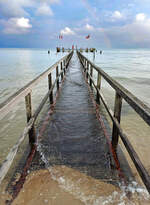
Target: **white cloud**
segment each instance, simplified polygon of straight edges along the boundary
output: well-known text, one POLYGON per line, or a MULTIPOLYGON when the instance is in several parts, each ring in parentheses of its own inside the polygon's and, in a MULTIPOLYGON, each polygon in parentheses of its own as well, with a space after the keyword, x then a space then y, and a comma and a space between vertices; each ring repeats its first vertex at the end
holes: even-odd
POLYGON ((92 31, 94 30, 94 27, 90 25, 87 23, 85 27, 87 30, 92 31))
POLYGON ((144 13, 140 13, 136 15, 136 20, 137 22, 141 22, 142 20, 142 23, 145 19, 146 21, 146 15, 144 13))
POLYGON ((30 28, 32 28, 32 26, 29 22, 29 19, 27 18, 21 17, 23 18, 11 18, 7 20, 8 21, 3 20, 3 24, 5 28, 4 28, 3 32, 7 34, 21 34, 29 32, 30 28))
POLYGON ((144 46, 150 47, 150 18, 146 18, 148 17, 146 15, 142 13, 143 14, 138 14, 135 16, 135 20, 132 23, 124 25, 125 26, 118 26, 105 29, 104 30, 104 31, 108 37, 109 36, 111 43, 114 44, 125 47, 146 47, 144 46))
POLYGON ((11 18, 12 17, 16 17, 29 16, 31 15, 27 12, 27 8, 32 8, 37 11, 37 10, 41 13, 43 13, 45 10, 46 15, 48 14, 52 14, 52 11, 50 7, 48 7, 52 4, 56 4, 60 3, 60 0, 0 0, 0 12, 3 17, 11 18))
POLYGON ((39 15, 41 15, 52 16, 53 14, 53 12, 49 6, 45 3, 44 3, 38 8, 36 13, 39 15))
POLYGON ((74 35, 76 33, 68 27, 65 27, 64 29, 59 32, 63 35, 74 35))
POLYGON ((119 11, 115 11, 112 15, 113 18, 117 19, 121 19, 123 16, 119 11))
POLYGON ((33 1, 27 0, 0 0, 0 11, 1 15, 5 16, 6 17, 18 17, 25 16, 29 15, 27 11, 25 11, 24 7, 32 7, 33 5, 33 1))

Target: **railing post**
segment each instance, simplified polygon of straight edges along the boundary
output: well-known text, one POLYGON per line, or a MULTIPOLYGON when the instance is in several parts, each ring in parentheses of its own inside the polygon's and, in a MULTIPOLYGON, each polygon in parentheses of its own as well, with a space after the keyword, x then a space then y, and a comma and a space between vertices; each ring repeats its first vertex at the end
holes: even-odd
MULTIPOLYGON (((115 101, 114 112, 114 116, 118 121, 120 124, 121 114, 122 102, 122 98, 116 91, 115 101)), ((119 133, 117 128, 115 124, 116 123, 113 123, 112 138, 112 146, 115 151, 116 151, 118 143, 119 137, 119 133)))
MULTIPOLYGON (((48 76, 48 81, 49 91, 51 89, 52 85, 52 77, 51 72, 48 76)), ((53 104, 53 90, 52 90, 49 96, 50 104, 53 104)))
MULTIPOLYGON (((97 87, 100 91, 101 85, 101 75, 102 74, 98 73, 97 80, 97 87)), ((97 90, 96 100, 99 105, 100 103, 100 99, 99 92, 97 90)))
POLYGON ((58 66, 56 68, 56 73, 57 85, 57 90, 59 90, 59 80, 58 75, 59 77, 59 73, 58 66), (58 78, 58 79, 57 79, 57 78, 58 78))
MULTIPOLYGON (((32 110, 31 97, 31 93, 28 93, 25 97, 26 112, 27 120, 27 124, 29 122, 32 116, 32 110)), ((33 125, 29 132, 29 142, 32 146, 36 141, 36 137, 34 125, 33 125)))
MULTIPOLYGON (((90 65, 90 76, 93 77, 93 68, 91 64, 90 65)), ((90 85, 92 88, 92 80, 90 78, 90 85)))
POLYGON ((84 72, 86 72, 86 68, 85 59, 83 57, 84 67, 84 72))
POLYGON ((84 57, 84 62, 85 72, 86 70, 86 59, 84 57))
POLYGON ((88 77, 89 75, 88 76, 89 66, 89 62, 87 60, 86 63, 87 61, 86 66, 86 76, 88 81, 88 77))
POLYGON ((62 73, 63 69, 63 63, 61 61, 61 73, 62 71, 61 76, 61 82, 63 79, 63 71, 62 73))
POLYGON ((64 76, 66 72, 65 60, 63 60, 64 68, 64 76))

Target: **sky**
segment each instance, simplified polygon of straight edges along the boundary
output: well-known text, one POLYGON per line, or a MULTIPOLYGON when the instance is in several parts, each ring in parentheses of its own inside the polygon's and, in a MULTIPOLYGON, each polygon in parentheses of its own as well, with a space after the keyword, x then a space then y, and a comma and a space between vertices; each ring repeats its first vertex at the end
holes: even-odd
POLYGON ((150 0, 0 0, 0 47, 31 48, 54 48, 57 46, 71 47, 72 45, 76 45, 79 47, 95 47, 98 49, 109 48, 150 48, 150 0), (59 39, 59 35, 63 35, 63 39, 59 39), (91 35, 89 39, 85 39, 87 35, 91 35))

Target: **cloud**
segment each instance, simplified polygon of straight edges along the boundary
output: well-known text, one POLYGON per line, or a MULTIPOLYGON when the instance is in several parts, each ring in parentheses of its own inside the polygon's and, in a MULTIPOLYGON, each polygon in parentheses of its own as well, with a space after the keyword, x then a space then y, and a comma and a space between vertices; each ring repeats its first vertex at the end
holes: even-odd
POLYGON ((147 17, 146 14, 142 13, 140 13, 136 15, 134 20, 129 24, 127 24, 123 26, 117 26, 103 29, 106 34, 110 39, 111 43, 117 46, 122 47, 150 47, 150 18, 147 17))
POLYGON ((95 21, 99 22, 99 18, 97 14, 97 10, 96 7, 92 7, 89 3, 88 0, 81 0, 83 4, 83 5, 87 10, 90 15, 94 20, 95 21))
POLYGON ((146 15, 144 13, 140 13, 136 15, 136 21, 139 22, 144 22, 142 21, 146 20, 146 15))
POLYGON ((32 25, 30 23, 28 18, 21 17, 23 18, 11 18, 6 21, 4 19, 2 22, 4 26, 4 28, 3 32, 6 34, 23 34, 29 32, 30 28, 32 28, 32 25))
POLYGON ((53 12, 49 6, 45 3, 43 3, 37 10, 36 14, 39 15, 52 16, 53 14, 53 12))
POLYGON ((122 19, 123 17, 123 16, 119 11, 115 11, 112 15, 112 18, 115 19, 122 19))
POLYGON ((76 33, 68 27, 65 27, 64 29, 59 32, 63 35, 74 35, 76 33))
POLYGON ((86 30, 93 31, 94 29, 95 28, 87 23, 85 27, 86 30))
POLYGON ((0 0, 0 14, 4 17, 8 18, 15 17, 30 16, 30 13, 26 10, 29 8, 31 8, 36 11, 43 15, 43 14, 45 10, 46 15, 52 15, 53 12, 49 6, 52 4, 56 4, 60 3, 60 0, 10 0, 0 0))
POLYGON ((0 0, 0 12, 2 16, 7 17, 16 17, 27 16, 30 14, 23 8, 27 7, 29 7, 33 6, 33 1, 27 0, 11 0, 11 3, 10 0, 0 0))

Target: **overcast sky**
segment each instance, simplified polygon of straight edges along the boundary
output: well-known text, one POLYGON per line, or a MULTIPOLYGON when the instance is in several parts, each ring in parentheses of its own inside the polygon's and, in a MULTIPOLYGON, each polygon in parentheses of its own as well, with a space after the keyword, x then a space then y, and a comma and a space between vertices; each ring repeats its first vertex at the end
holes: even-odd
POLYGON ((57 46, 63 46, 67 47, 73 44, 86 47, 107 48, 150 48, 150 0, 0 0, 0 47, 18 47, 53 48, 57 46), (63 34, 63 40, 59 39, 59 34, 63 34), (84 38, 88 35, 90 35, 89 39, 84 38))

